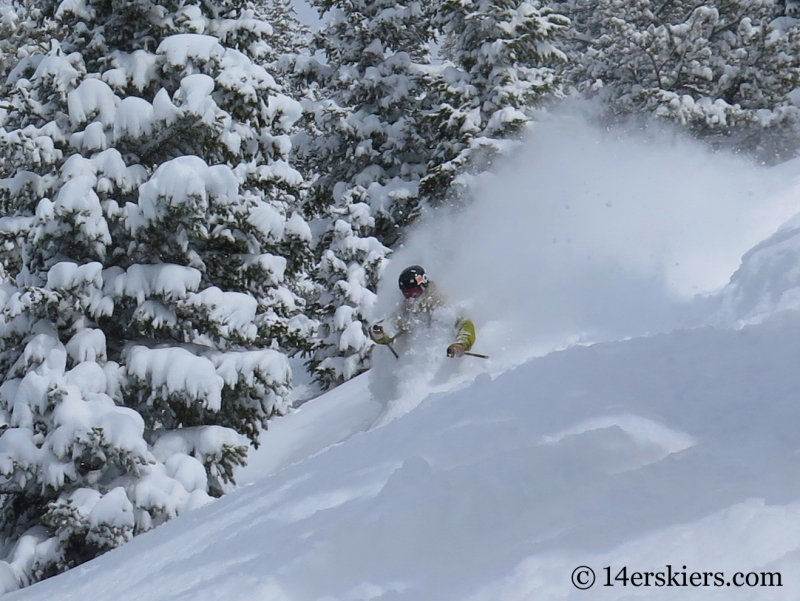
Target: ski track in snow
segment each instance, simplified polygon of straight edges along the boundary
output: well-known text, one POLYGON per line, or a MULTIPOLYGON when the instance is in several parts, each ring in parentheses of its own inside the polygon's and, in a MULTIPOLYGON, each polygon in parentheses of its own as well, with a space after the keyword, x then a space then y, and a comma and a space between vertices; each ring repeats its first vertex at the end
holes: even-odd
POLYGON ((246 601, 421 600, 515 601, 533 599, 797 599, 800 589, 800 369, 800 315, 789 313, 737 331, 707 328, 571 349, 535 359, 501 375, 481 374, 466 388, 427 396, 414 410, 370 431, 379 410, 366 394, 366 377, 361 377, 276 422, 273 433, 282 456, 252 467, 253 484, 173 521, 88 564, 11 595, 9 599, 196 601, 234 599, 246 601), (572 588, 569 576, 578 565, 592 566, 602 580, 604 566, 633 571, 664 571, 667 564, 698 572, 781 571, 782 588, 640 588, 596 585, 589 593, 572 588), (255 479, 259 470, 272 476, 255 479))

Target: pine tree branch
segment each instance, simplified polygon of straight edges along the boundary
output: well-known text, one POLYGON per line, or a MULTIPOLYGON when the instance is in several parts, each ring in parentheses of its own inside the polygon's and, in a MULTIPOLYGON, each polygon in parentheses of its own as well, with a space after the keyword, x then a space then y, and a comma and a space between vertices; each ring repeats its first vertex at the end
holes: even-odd
POLYGON ((0 495, 20 495, 25 492, 20 488, 18 484, 13 484, 13 488, 8 488, 12 483, 2 483, 0 486, 0 495))
POLYGON ((667 0, 654 14, 654 16, 659 17, 663 11, 673 4, 674 4, 675 0, 667 0))

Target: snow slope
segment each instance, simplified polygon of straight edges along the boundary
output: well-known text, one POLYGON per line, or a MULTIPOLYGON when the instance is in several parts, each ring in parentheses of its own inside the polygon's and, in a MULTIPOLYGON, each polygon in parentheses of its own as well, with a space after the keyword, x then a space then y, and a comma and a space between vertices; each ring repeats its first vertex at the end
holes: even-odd
POLYGON ((495 378, 483 374, 465 389, 429 396, 417 408, 379 428, 359 432, 321 452, 305 445, 327 433, 323 426, 313 435, 303 434, 303 412, 328 412, 330 431, 338 430, 346 416, 363 412, 348 426, 370 418, 363 378, 302 406, 284 440, 295 449, 264 471, 275 473, 210 505, 179 518, 82 567, 9 596, 16 599, 184 601, 234 599, 238 601, 406 600, 649 599, 800 599, 800 419, 800 315, 788 312, 740 330, 700 329, 564 350, 532 361, 495 378), (569 579, 576 566, 591 566, 602 580, 604 566, 633 571, 665 571, 667 565, 698 572, 781 571, 781 588, 641 588, 596 586, 590 593, 576 590, 569 579))
POLYGON ((237 482, 241 485, 247 485, 276 472, 283 467, 299 462, 370 427, 378 418, 382 410, 380 404, 371 400, 367 385, 367 376, 362 376, 347 382, 321 397, 305 403, 284 417, 270 422, 268 432, 263 436, 258 450, 251 450, 247 465, 237 473, 237 482))
POLYGON ((757 323, 778 311, 800 309, 800 214, 786 223, 774 234, 746 253, 739 268, 721 295, 721 307, 716 317, 717 321, 723 323, 737 322, 742 323, 757 323))
MULTIPOLYGON (((415 262, 420 252, 454 298, 464 299, 480 324, 480 350, 496 357, 492 362, 465 359, 450 380, 418 383, 388 409, 370 398, 368 380, 381 370, 354 380, 272 422, 261 447, 238 477, 244 488, 172 521, 77 569, 9 595, 7 599, 236 601, 508 601, 564 599, 800 599, 800 311, 800 222, 796 216, 774 234, 777 225, 798 211, 797 163, 769 172, 722 155, 704 155, 681 142, 648 146, 634 140, 608 138, 558 125, 532 142, 530 166, 499 179, 495 190, 440 230, 436 221, 395 255, 397 265, 415 262), (721 588, 603 586, 605 569, 663 573, 669 564, 677 571, 722 573, 721 588), (781 572, 782 588, 725 587, 736 572, 781 572), (593 567, 599 580, 591 592, 579 591, 570 583, 573 569, 593 567), (744 250, 758 241, 720 296, 696 301, 693 290, 711 291, 726 281, 744 250), (468 253, 453 264, 452 241, 467 240, 468 253), (567 345, 627 338, 527 358, 567 345), (706 319, 711 328, 674 329, 706 319), (544 153, 543 140, 566 140, 544 153), (485 263, 478 285, 473 275, 485 263)), ((421 374, 436 371, 423 355, 421 374)))

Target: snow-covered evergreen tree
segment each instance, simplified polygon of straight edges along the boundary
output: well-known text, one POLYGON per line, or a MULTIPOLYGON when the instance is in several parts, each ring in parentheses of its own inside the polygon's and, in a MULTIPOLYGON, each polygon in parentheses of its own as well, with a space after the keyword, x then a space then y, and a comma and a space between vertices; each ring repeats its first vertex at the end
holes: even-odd
POLYGON ((2 44, 0 60, 0 262, 4 276, 0 290, 0 524, 7 541, 5 557, 22 585, 74 566, 222 492, 269 417, 284 412, 292 378, 285 353, 308 349, 316 323, 303 315, 311 256, 311 231, 298 209, 307 184, 290 162, 291 135, 302 110, 257 61, 268 60, 277 44, 262 7, 226 0, 176 3, 68 0, 21 3, 0 15, 0 39, 16 39, 16 45, 2 44))
POLYGON ((555 5, 570 16, 574 24, 570 53, 572 59, 564 73, 580 91, 601 97, 611 115, 645 114, 681 123, 700 136, 728 137, 731 145, 759 152, 770 159, 795 152, 800 100, 795 91, 800 83, 800 22, 793 15, 793 5, 775 0, 724 0, 698 4, 677 0, 669 2, 601 0, 571 0, 555 5))
POLYGON ((434 22, 444 36, 443 53, 447 60, 431 93, 437 104, 427 117, 434 133, 428 137, 439 140, 432 154, 428 172, 421 184, 421 191, 434 205, 446 199, 463 199, 471 174, 486 170, 496 156, 508 151, 531 118, 532 109, 559 95, 560 90, 553 67, 565 58, 557 45, 568 22, 564 17, 531 0, 443 0, 435 13, 434 22))
POLYGON ((365 202, 366 192, 362 187, 346 191, 349 197, 331 208, 332 221, 319 242, 322 253, 314 273, 321 291, 314 304, 315 313, 321 322, 317 348, 309 363, 312 375, 323 389, 339 384, 366 370, 369 366, 370 351, 374 345, 365 332, 368 324, 374 316, 370 313, 376 301, 375 288, 390 250, 368 233, 374 230, 374 222, 369 205, 365 202))
POLYGON ((317 47, 326 56, 328 69, 324 76, 324 95, 315 115, 320 136, 313 149, 320 176, 315 183, 316 199, 322 211, 329 206, 331 197, 337 196, 340 202, 348 196, 345 192, 356 187, 364 188, 375 220, 376 235, 383 243, 390 244, 397 239, 402 229, 413 217, 418 206, 417 184, 427 165, 426 141, 420 137, 420 96, 424 96, 429 86, 427 68, 431 60, 428 45, 433 36, 430 20, 433 4, 416 0, 400 3, 393 0, 365 1, 318 0, 315 4, 326 19, 324 27, 315 35, 317 47))
POLYGON ((387 253, 419 211, 419 182, 427 167, 430 143, 422 137, 421 115, 426 105, 425 96, 430 87, 430 53, 428 45, 434 34, 430 21, 434 3, 418 1, 317 0, 313 3, 324 17, 324 26, 315 36, 317 49, 325 55, 325 67, 306 65, 307 71, 317 76, 318 101, 308 109, 313 113, 310 142, 304 149, 310 164, 309 169, 318 174, 308 215, 318 220, 325 229, 318 243, 316 277, 326 290, 317 303, 323 325, 323 337, 310 365, 325 387, 363 371, 371 344, 362 329, 362 320, 371 305, 380 268, 387 253))

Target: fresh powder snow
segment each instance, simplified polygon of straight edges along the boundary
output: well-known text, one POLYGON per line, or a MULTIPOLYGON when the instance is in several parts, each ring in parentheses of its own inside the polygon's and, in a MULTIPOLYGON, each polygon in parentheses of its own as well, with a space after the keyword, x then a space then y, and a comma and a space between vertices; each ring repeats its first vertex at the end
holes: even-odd
POLYGON ((366 394, 366 375, 304 405, 294 414, 276 422, 265 438, 265 458, 253 484, 148 533, 86 565, 12 595, 10 599, 206 600, 417 599, 505 600, 598 598, 719 599, 792 599, 800 583, 800 482, 797 471, 800 372, 795 365, 800 348, 800 318, 789 313, 741 330, 700 329, 556 352, 498 376, 485 373, 464 389, 430 395, 416 409, 380 428, 368 428, 380 409, 366 394), (603 568, 661 572, 668 564, 702 572, 775 571, 782 573, 784 588, 722 589, 601 587, 586 593, 574 589, 569 578, 577 566, 591 566, 601 578, 603 568))
MULTIPOLYGON (((209 503, 200 456, 233 440, 231 430, 207 426, 164 435, 153 448, 166 462, 140 485, 142 495, 166 493, 158 478, 171 478, 182 486, 163 501, 166 512, 197 508, 76 569, 8 595, 8 599, 111 600, 376 601, 512 601, 572 599, 797 599, 800 579, 800 402, 800 319, 797 286, 797 164, 768 172, 730 157, 706 155, 681 140, 639 141, 604 137, 585 128, 555 124, 537 140, 570 136, 550 159, 521 171, 518 166, 485 190, 472 209, 454 220, 432 220, 417 231, 389 268, 373 310, 378 317, 398 302, 392 269, 425 255, 454 302, 479 318, 477 349, 493 358, 455 361, 421 352, 399 398, 378 402, 369 391, 389 375, 393 359, 387 351, 374 369, 272 421, 239 477, 241 489, 209 503), (722 573, 722 586, 634 587, 613 579, 623 567, 630 573, 664 572, 722 573), (781 573, 781 587, 727 587, 737 572, 781 573), (497 268, 471 271, 455 259, 444 232, 464 235, 466 257, 497 268), (581 565, 593 569, 598 579, 590 592, 574 587, 572 575, 581 565), (573 167, 566 155, 581 165, 561 196, 547 196, 573 167), (485 207, 499 196, 510 213, 492 220, 485 207), (526 269, 500 260, 512 250, 526 260, 526 269), (541 204, 524 203, 534 182, 543 195, 541 204), (716 231, 708 225, 723 207, 729 212, 716 231), (647 188, 653 196, 643 209, 633 202, 647 188), (757 184, 765 194, 758 205, 748 200, 757 184), (665 162, 684 178, 662 177, 665 162), (578 251, 557 253, 570 237, 578 251), (676 199, 665 214, 657 213, 665 198, 676 199), (486 319, 495 292, 495 319, 486 319), (626 198, 620 178, 634 189, 626 198), (584 278, 569 286, 570 272, 584 278), (533 228, 525 238, 515 226, 533 228), (640 222, 644 210, 657 212, 640 222)), ((235 377, 282 381, 290 366, 282 354, 266 350, 198 357, 184 350, 134 348, 128 366, 158 387, 192 389, 205 403, 215 403, 223 382, 235 377)), ((31 346, 25 353, 89 359, 103 350, 103 341, 90 329, 77 333, 65 350, 31 346)), ((126 498, 113 490, 100 499, 83 499, 90 520, 127 519, 126 498)), ((65 266, 51 272, 55 283, 66 286, 98 275, 87 265, 85 275, 65 266)), ((209 289, 207 304, 236 316, 251 310, 209 289)), ((137 426, 109 405, 105 414, 122 437, 137 426)), ((178 279, 181 294, 191 298, 192 282, 178 279)), ((141 273, 141 286, 158 286, 159 279, 141 273)), ((37 386, 34 373, 19 386, 37 386)), ((32 540, 20 540, 20 558, 32 540)), ((541 151, 534 140, 527 152, 541 151)))

